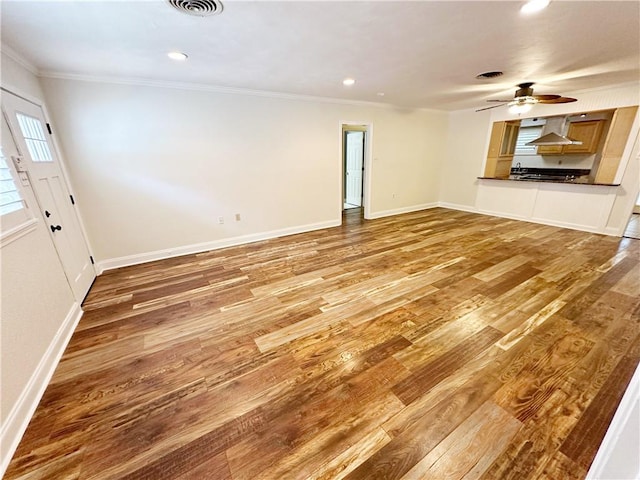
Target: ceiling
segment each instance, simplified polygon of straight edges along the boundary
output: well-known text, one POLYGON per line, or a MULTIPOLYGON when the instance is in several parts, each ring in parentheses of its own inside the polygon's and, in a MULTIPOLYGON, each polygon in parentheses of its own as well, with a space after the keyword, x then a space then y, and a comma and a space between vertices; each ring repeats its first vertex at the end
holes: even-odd
POLYGON ((41 74, 62 74, 186 83, 391 104, 399 106, 454 110, 486 106, 485 99, 512 98, 517 83, 533 80, 535 93, 572 94, 581 90, 639 81, 640 75, 640 1, 553 1, 548 8, 534 15, 520 14, 521 1, 352 1, 225 1, 221 15, 197 17, 177 12, 165 0, 135 1, 54 1, 5 0, 1 1, 2 42, 37 68, 41 74), (505 71, 503 76, 492 80, 475 80, 476 74, 493 70, 505 71), (180 63, 168 59, 166 53, 171 50, 186 52, 190 59, 180 63), (351 88, 342 85, 345 76, 357 79, 351 88))

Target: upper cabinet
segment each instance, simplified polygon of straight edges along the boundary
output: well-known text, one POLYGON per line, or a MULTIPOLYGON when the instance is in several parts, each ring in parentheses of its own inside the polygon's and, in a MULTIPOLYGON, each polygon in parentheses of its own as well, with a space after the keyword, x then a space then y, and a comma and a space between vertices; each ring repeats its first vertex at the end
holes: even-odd
POLYGON ((516 145, 520 123, 519 119, 518 121, 509 121, 495 122, 493 125, 485 168, 484 177, 507 177, 509 176, 516 145))
POLYGON ((565 145, 563 149, 563 153, 570 153, 591 154, 596 153, 600 142, 604 124, 604 120, 592 120, 594 121, 572 122, 569 127, 568 136, 570 139, 582 142, 582 144, 577 144, 565 145))
POLYGON ((593 154, 597 152, 603 130, 604 124, 604 120, 590 120, 592 121, 571 122, 567 134, 570 139, 582 142, 582 144, 558 145, 538 146, 537 153, 541 155, 578 154, 593 154))
POLYGON ((504 123, 504 130, 499 154, 498 156, 503 158, 507 157, 512 158, 514 155, 519 129, 520 121, 508 121, 504 123))
MULTIPOLYGON (((638 111, 638 106, 612 109, 571 114, 560 116, 496 122, 493 124, 484 172, 484 177, 495 178, 509 178, 521 124, 523 129, 530 127, 530 123, 545 119, 545 128, 556 127, 551 123, 553 119, 562 120, 559 132, 574 140, 579 140, 582 144, 560 145, 539 145, 535 152, 539 154, 568 155, 594 155, 594 162, 589 176, 592 183, 613 184, 638 111), (568 122, 568 129, 564 128, 568 122)), ((534 155, 533 151, 522 155, 534 155)), ((544 130, 540 135, 545 136, 544 130)))

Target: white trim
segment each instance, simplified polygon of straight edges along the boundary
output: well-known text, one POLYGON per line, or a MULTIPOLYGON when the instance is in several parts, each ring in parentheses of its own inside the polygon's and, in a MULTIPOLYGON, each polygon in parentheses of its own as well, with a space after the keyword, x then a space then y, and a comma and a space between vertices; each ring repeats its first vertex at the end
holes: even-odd
POLYGON ((396 215, 407 213, 434 208, 439 206, 438 202, 433 202, 424 204, 416 205, 394 209, 375 212, 371 213, 368 219, 374 219, 396 215))
MULTIPOLYGON (((73 196, 75 208, 73 208, 73 212, 78 222, 82 237, 86 245, 89 255, 92 256, 93 248, 80 211, 81 207, 78 196, 75 194, 73 186, 66 164, 66 160, 62 153, 56 134, 56 124, 52 122, 52 121, 45 103, 44 102, 40 105, 44 118, 46 122, 50 122, 52 126, 52 134, 48 136, 52 143, 62 174, 62 176, 65 181, 69 194, 73 196)), ((90 267, 94 269, 94 275, 97 275, 95 267, 92 263, 90 267)), ((83 299, 77 299, 80 301, 83 299)))
POLYGON ((580 224, 576 224, 565 222, 560 222, 547 219, 541 219, 517 215, 512 215, 494 211, 477 209, 475 213, 491 216, 539 224, 543 225, 559 227, 591 233, 603 234, 613 236, 619 236, 608 232, 607 230, 580 224))
POLYGON ((522 215, 510 214, 505 213, 496 211, 477 209, 476 212, 480 214, 497 217, 504 218, 521 221, 531 221, 534 223, 541 223, 539 222, 534 222, 529 218, 522 215))
POLYGON ((191 254, 198 253, 265 240, 301 233, 335 227, 341 225, 341 220, 332 220, 330 221, 322 222, 300 226, 227 238, 196 244, 187 245, 174 248, 159 250, 98 261, 96 267, 98 274, 102 274, 104 271, 138 264, 191 254))
POLYGON ((444 208, 472 213, 479 213, 476 207, 467 205, 457 204, 446 202, 438 202, 438 206, 444 208))
POLYGON ((545 225, 571 229, 593 233, 603 234, 609 236, 619 237, 622 235, 618 227, 608 227, 600 229, 579 224, 575 224, 563 222, 555 222, 551 220, 529 217, 505 214, 501 212, 482 210, 466 205, 456 204, 445 202, 439 202, 437 206, 444 208, 498 217, 545 225))
MULTIPOLYGON (((371 107, 399 109, 397 105, 375 102, 298 94, 219 86, 206 84, 183 82, 176 82, 129 77, 114 77, 89 75, 50 71, 44 71, 39 74, 39 78, 44 78, 125 85, 141 86, 210 92, 228 94, 264 97, 300 101, 327 103, 371 107)), ((431 108, 427 111, 436 111, 431 108)))
POLYGON ((363 215, 365 219, 369 219, 373 218, 370 213, 372 193, 373 145, 373 121, 339 121, 340 135, 339 147, 340 151, 339 159, 340 165, 340 190, 339 213, 340 217, 344 208, 344 153, 343 148, 347 148, 343 145, 344 139, 344 135, 343 131, 344 127, 353 126, 360 126, 365 128, 365 134, 363 176, 363 215))
POLYGON ((4 43, 1 44, 0 51, 12 60, 14 61, 31 73, 36 76, 38 76, 39 72, 38 68, 34 64, 27 60, 20 54, 16 50, 4 43))
POLYGON ((606 227, 603 231, 602 233, 609 236, 622 237, 624 234, 625 229, 626 231, 626 225, 624 225, 623 228, 619 227, 606 227))
POLYGON ((2 248, 16 240, 31 232, 36 230, 38 222, 38 218, 32 218, 30 219, 15 227, 14 227, 0 235, 0 248, 2 248))
POLYGON ((433 112, 442 112, 449 113, 449 110, 423 107, 409 107, 402 105, 362 100, 354 100, 339 98, 260 90, 197 83, 193 82, 178 82, 163 80, 154 80, 136 77, 117 77, 82 74, 54 71, 38 71, 38 78, 44 78, 112 84, 155 87, 232 94, 303 101, 381 108, 399 110, 433 112))
POLYGON ((71 337, 83 313, 78 303, 74 303, 61 326, 56 333, 14 406, 8 415, 5 422, 0 429, 0 444, 1 448, 0 457, 0 478, 3 476, 16 449, 37 407, 71 337))
MULTIPOLYGON (((636 455, 635 461, 639 469, 632 477, 624 477, 628 479, 640 479, 640 456, 636 445, 625 445, 625 440, 633 439, 638 427, 638 418, 632 418, 632 414, 635 408, 640 408, 640 365, 636 370, 626 390, 588 472, 585 480, 600 480, 611 479, 622 480, 617 476, 612 476, 620 473, 611 471, 609 460, 614 457, 614 452, 624 449, 626 452, 635 451, 636 455)), ((619 459, 622 455, 618 453, 615 457, 619 459)))

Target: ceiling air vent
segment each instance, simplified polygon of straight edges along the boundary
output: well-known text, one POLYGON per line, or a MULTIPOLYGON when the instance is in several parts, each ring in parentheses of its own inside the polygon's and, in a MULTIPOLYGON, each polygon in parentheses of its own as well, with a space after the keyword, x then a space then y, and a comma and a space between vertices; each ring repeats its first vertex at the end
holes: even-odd
POLYGON ((486 72, 479 74, 474 78, 479 79, 489 79, 498 77, 504 74, 500 71, 489 71, 491 72, 486 72))
POLYGON ((222 3, 218 0, 167 0, 169 4, 181 12, 196 16, 209 16, 221 13, 223 9, 222 3))

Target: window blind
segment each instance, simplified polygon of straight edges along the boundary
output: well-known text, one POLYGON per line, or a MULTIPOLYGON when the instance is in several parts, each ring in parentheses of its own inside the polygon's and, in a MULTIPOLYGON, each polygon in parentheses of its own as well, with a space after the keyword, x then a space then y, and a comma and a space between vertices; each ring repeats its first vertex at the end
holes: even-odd
POLYGON ((540 137, 542 133, 543 126, 531 126, 529 127, 524 127, 520 128, 518 136, 516 141, 515 154, 528 155, 536 155, 536 146, 532 145, 524 145, 527 143, 536 139, 540 137))
POLYGON ((4 155, 0 148, 0 216, 22 209, 24 206, 23 201, 15 184, 9 168, 6 162, 4 155))

